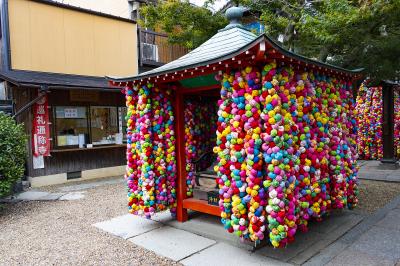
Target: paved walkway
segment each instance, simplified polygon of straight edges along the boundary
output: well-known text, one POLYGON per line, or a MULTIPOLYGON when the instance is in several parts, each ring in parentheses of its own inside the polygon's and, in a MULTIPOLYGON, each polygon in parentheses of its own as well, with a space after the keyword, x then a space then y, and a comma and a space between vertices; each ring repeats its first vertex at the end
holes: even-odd
POLYGON ((155 253, 135 245, 123 239, 101 231, 91 225, 100 221, 108 220, 127 213, 126 200, 126 188, 123 178, 119 177, 119 182, 97 186, 101 180, 92 180, 84 186, 79 187, 86 190, 71 191, 73 185, 78 190, 77 184, 70 183, 51 187, 41 188, 42 192, 64 193, 65 187, 70 187, 67 193, 76 192, 82 192, 86 196, 78 200, 56 200, 46 201, 42 200, 20 201, 1 204, 0 211, 0 265, 137 265, 178 265, 177 263, 164 257, 157 256, 155 253))
MULTIPOLYGON (((179 223, 170 217, 168 212, 157 214, 150 220, 131 215, 125 215, 94 224, 98 228, 120 237, 168 258, 172 259, 186 265, 268 265, 393 265, 400 266, 400 196, 370 216, 366 216, 357 212, 347 211, 335 212, 321 223, 311 222, 309 232, 296 234, 296 241, 284 249, 275 249, 268 245, 255 249, 251 246, 243 244, 234 236, 226 232, 220 224, 217 217, 191 212, 189 221, 185 223, 179 223)), ((380 170, 378 161, 361 161, 359 179, 366 179, 390 182, 400 182, 400 170, 380 170)))
MULTIPOLYGON (((306 262, 305 265, 328 265, 332 266, 341 265, 352 265, 356 266, 365 265, 392 265, 400 266, 400 195, 385 206, 373 214, 369 216, 351 230, 347 232, 336 241, 324 248, 315 256, 306 262)), ((362 179, 389 182, 400 182, 400 169, 394 170, 383 170, 379 165, 380 161, 360 161, 359 179, 362 179)))
POLYGON ((102 222, 94 224, 95 227, 127 240, 156 253, 179 262, 185 265, 251 265, 287 265, 304 263, 362 221, 364 216, 348 211, 342 211, 333 214, 321 223, 314 222, 310 224, 310 232, 297 234, 296 241, 284 249, 275 249, 268 245, 256 249, 248 244, 241 243, 236 236, 227 233, 216 217, 192 212, 188 222, 180 223, 170 217, 169 212, 157 214, 150 220, 129 214, 121 216, 102 222))
POLYGON ((321 223, 310 223, 310 232, 297 234, 296 241, 284 249, 274 249, 268 245, 257 249, 239 242, 235 236, 228 234, 218 222, 216 217, 191 212, 191 219, 185 223, 178 223, 166 212, 156 215, 150 220, 128 214, 95 224, 94 226, 161 255, 186 265, 258 265, 328 265, 332 266, 341 265, 383 265, 400 266, 400 196, 366 219, 361 216, 349 211, 337 212, 321 223))
POLYGON ((307 262, 306 265, 353 265, 357 266, 364 265, 392 265, 400 266, 400 196, 366 219, 318 254, 307 262))
POLYGON ((124 179, 120 178, 110 177, 112 178, 101 180, 95 180, 91 182, 79 184, 80 183, 74 184, 75 183, 67 184, 57 188, 57 192, 52 192, 42 191, 38 189, 33 189, 25 191, 16 195, 10 196, 4 199, 0 199, 0 202, 9 203, 16 203, 22 201, 45 201, 68 200, 77 200, 81 199, 85 197, 86 190, 106 185, 121 184, 125 182, 124 179))
POLYGON ((370 161, 359 161, 360 168, 359 170, 358 177, 361 179, 375 180, 379 181, 392 182, 399 182, 400 184, 400 169, 394 170, 383 170, 380 166, 380 161, 372 160, 370 161))
POLYGON ((8 197, 4 199, 0 199, 0 203, 17 203, 23 201, 55 201, 59 200, 61 201, 78 200, 84 198, 85 196, 86 191, 64 192, 58 193, 60 192, 54 192, 52 193, 43 191, 35 190, 29 190, 16 195, 11 197, 8 197))
MULTIPOLYGON (((252 246, 240 242, 237 237, 226 232, 217 217, 191 212, 189 221, 185 223, 180 223, 173 219, 168 212, 157 214, 150 220, 128 214, 114 217, 122 212, 115 212, 112 216, 94 218, 87 224, 92 228, 96 237, 90 236, 94 239, 101 236, 98 230, 105 231, 115 236, 122 242, 133 243, 157 254, 185 265, 219 265, 334 265, 393 265, 400 266, 400 196, 375 213, 368 216, 357 211, 343 211, 335 212, 321 223, 311 222, 309 232, 303 234, 299 232, 296 236, 296 241, 284 249, 274 249, 269 245, 261 246, 256 249, 252 246), (89 225, 95 223, 93 228, 89 225)), ((97 180, 92 182, 79 184, 68 184, 46 192, 33 190, 19 194, 13 201, 30 201, 37 202, 51 200, 60 205, 63 200, 84 199, 71 202, 71 204, 78 205, 74 202, 84 202, 94 199, 90 195, 107 187, 122 186, 124 181, 120 178, 110 180, 97 180)), ((400 182, 400 170, 379 170, 377 161, 361 161, 360 179, 368 179, 392 182, 400 182)), ((116 194, 123 195, 122 189, 116 194)))

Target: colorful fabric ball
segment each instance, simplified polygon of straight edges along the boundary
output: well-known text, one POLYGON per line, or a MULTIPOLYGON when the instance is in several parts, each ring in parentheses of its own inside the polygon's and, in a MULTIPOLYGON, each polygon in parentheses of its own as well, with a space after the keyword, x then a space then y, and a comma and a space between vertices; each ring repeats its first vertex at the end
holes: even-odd
POLYGON ((221 98, 219 102, 217 138, 217 145, 214 150, 217 154, 219 162, 215 169, 219 177, 221 221, 226 229, 242 238, 257 242, 263 239, 267 233, 273 247, 284 247, 293 240, 297 230, 307 230, 308 220, 312 218, 319 220, 333 208, 355 207, 357 203, 356 126, 354 115, 354 103, 351 99, 352 88, 349 82, 315 74, 311 72, 296 72, 290 67, 278 67, 276 62, 272 61, 263 68, 260 74, 254 67, 247 67, 240 71, 227 72, 221 76, 221 98))
MULTIPOLYGON (((369 145, 369 137, 362 137, 357 131, 356 115, 362 114, 373 120, 360 107, 379 106, 380 92, 370 93, 365 91, 366 100, 358 98, 356 110, 352 95, 352 87, 349 81, 323 75, 310 71, 297 71, 291 67, 279 65, 276 61, 271 61, 261 69, 250 65, 240 69, 230 70, 216 77, 221 86, 219 99, 185 98, 184 105, 185 132, 185 144, 187 197, 193 196, 195 184, 194 179, 194 161, 211 147, 217 156, 217 164, 214 169, 218 177, 219 206, 221 213, 221 222, 226 230, 245 240, 258 243, 267 237, 274 247, 284 247, 294 240, 297 230, 306 231, 310 219, 320 220, 333 209, 353 208, 358 204, 357 169, 357 137, 369 145)), ((129 212, 149 217, 155 212, 170 209, 173 214, 176 210, 176 177, 174 117, 169 90, 161 90, 151 84, 140 87, 126 88, 127 118, 127 171, 125 176, 128 186, 129 212)), ((378 123, 372 122, 374 130, 380 131, 378 123)), ((369 146, 368 153, 380 154, 369 146)), ((376 116, 377 121, 382 117, 376 116)))
POLYGON ((128 204, 130 212, 138 215, 142 215, 148 218, 156 212, 169 209, 174 216, 176 209, 176 169, 175 154, 174 117, 171 102, 169 98, 170 91, 163 91, 153 87, 152 83, 145 86, 131 88, 129 87, 125 88, 127 112, 127 168, 125 176, 128 187, 128 204))
MULTIPOLYGON (((185 136, 186 169, 187 174, 186 179, 187 190, 186 193, 188 197, 193 197, 193 190, 195 186, 195 176, 194 161, 198 159, 203 154, 212 150, 215 145, 216 137, 215 133, 217 125, 216 123, 217 115, 217 107, 216 100, 204 99, 196 98, 198 99, 186 99, 184 105, 185 136)), ((199 168, 204 169, 214 163, 211 161, 202 160, 199 168)))
POLYGON ((373 160, 378 160, 383 157, 382 128, 383 119, 382 114, 383 110, 382 93, 382 87, 368 87, 366 81, 360 85, 356 101, 356 114, 358 131, 357 136, 357 145, 359 157, 360 159, 373 160))
POLYGON ((396 155, 400 160, 400 88, 398 87, 397 87, 394 92, 394 119, 395 123, 394 128, 394 142, 396 155))

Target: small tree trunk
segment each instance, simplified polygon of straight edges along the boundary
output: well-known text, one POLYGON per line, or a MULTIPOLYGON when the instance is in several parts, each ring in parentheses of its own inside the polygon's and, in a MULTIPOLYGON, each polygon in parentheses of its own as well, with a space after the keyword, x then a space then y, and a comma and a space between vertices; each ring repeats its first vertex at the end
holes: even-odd
POLYGON ((293 52, 294 47, 293 47, 294 29, 295 31, 294 23, 289 23, 285 30, 284 36, 283 43, 286 47, 288 50, 293 52))
POLYGON ((329 54, 329 52, 328 47, 325 46, 321 48, 320 52, 318 57, 319 61, 324 62, 326 62, 327 58, 329 54))

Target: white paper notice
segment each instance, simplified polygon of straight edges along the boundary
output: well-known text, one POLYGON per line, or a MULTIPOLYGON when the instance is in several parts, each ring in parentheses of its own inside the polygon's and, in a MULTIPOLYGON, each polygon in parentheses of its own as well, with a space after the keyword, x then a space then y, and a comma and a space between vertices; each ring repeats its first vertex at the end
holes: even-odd
POLYGON ((42 156, 33 156, 33 168, 36 169, 41 169, 45 168, 44 165, 44 157, 42 156))
POLYGON ((64 111, 64 118, 77 118, 78 116, 78 109, 76 108, 65 108, 64 111))

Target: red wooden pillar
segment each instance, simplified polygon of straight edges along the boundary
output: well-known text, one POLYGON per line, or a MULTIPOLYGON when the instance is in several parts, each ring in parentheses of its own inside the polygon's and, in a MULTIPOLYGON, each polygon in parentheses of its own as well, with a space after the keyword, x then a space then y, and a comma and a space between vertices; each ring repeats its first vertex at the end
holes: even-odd
POLYGON ((176 150, 177 170, 177 220, 180 222, 184 222, 188 220, 188 215, 187 210, 183 206, 183 201, 186 197, 186 166, 185 145, 184 112, 183 95, 179 91, 179 89, 176 90, 174 105, 175 121, 176 150))

